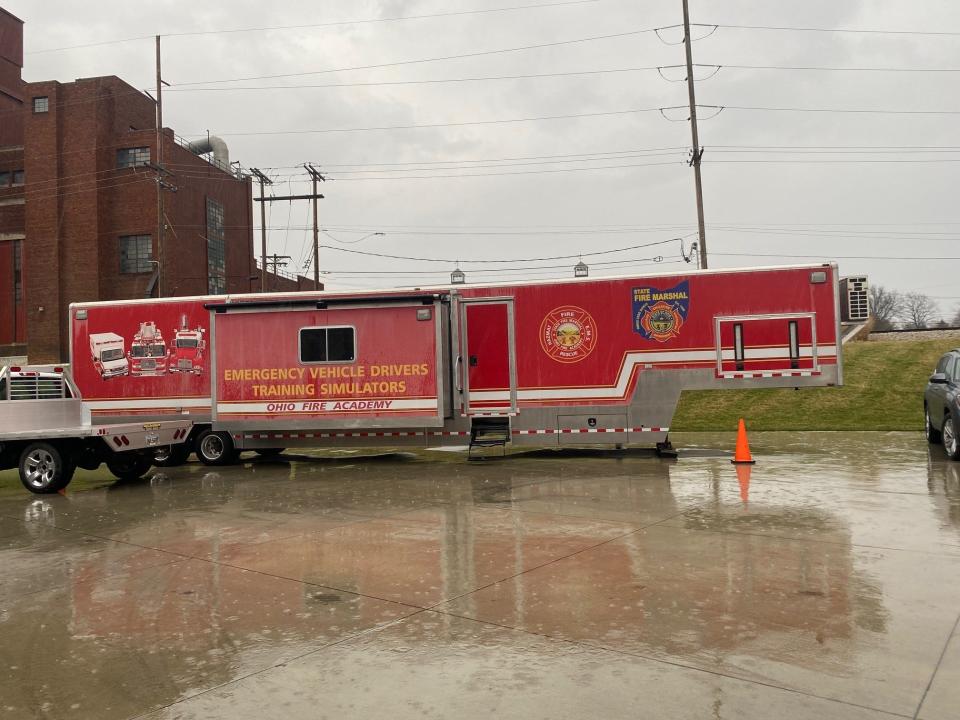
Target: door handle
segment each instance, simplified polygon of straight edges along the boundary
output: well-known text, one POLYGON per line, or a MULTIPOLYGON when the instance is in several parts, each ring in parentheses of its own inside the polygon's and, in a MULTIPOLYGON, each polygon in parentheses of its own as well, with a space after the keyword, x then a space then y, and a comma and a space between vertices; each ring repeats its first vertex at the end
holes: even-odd
POLYGON ((454 371, 456 386, 457 391, 462 393, 463 389, 461 367, 462 369, 462 356, 458 355, 455 362, 455 367, 454 371))

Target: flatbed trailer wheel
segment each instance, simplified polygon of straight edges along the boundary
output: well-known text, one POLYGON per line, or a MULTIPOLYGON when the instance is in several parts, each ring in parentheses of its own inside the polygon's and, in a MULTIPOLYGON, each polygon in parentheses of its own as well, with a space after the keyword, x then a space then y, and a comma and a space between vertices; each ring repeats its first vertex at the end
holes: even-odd
POLYGON ((106 462, 108 470, 119 479, 128 481, 140 478, 152 467, 152 458, 147 454, 137 451, 114 453, 106 462))
POLYGON ((21 453, 19 465, 19 475, 23 486, 31 492, 38 494, 56 493, 66 487, 72 479, 76 466, 71 457, 60 448, 50 443, 44 442, 37 442, 29 445, 21 453))
POLYGON ((232 439, 228 433, 222 432, 216 432, 210 429, 205 429, 196 438, 196 453, 201 462, 207 465, 216 466, 228 465, 236 461, 238 454, 234 446, 232 439))

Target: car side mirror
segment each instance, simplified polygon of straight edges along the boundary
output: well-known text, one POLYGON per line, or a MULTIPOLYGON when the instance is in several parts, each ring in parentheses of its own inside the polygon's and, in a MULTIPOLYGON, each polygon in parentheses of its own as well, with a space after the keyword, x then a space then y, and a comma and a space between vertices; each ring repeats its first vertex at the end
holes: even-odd
POLYGON ((929 377, 929 382, 933 384, 948 384, 946 373, 936 372, 929 377))

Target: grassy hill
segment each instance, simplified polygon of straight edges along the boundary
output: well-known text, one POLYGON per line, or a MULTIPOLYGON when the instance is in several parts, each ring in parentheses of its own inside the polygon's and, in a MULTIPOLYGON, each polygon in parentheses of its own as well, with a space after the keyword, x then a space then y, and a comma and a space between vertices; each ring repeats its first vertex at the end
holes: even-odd
POLYGON ((938 359, 944 352, 960 345, 957 338, 928 340, 853 342, 844 347, 844 387, 838 388, 702 391, 684 392, 670 429, 674 431, 696 431, 735 430, 740 416, 745 419, 750 430, 921 430, 923 425, 923 389, 938 359))

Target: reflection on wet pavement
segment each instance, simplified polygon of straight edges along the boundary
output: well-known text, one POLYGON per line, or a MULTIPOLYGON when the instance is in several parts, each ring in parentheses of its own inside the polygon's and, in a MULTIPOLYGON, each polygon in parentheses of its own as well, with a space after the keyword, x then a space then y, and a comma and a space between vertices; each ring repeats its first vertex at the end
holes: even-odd
POLYGON ((914 434, 770 433, 750 438, 758 465, 738 472, 721 452, 732 438, 700 435, 676 439, 688 451, 676 462, 642 454, 544 455, 470 464, 446 453, 442 459, 314 460, 305 457, 208 471, 199 465, 154 472, 148 480, 62 496, 0 499, 0 716, 17 718, 312 718, 316 717, 783 718, 957 717, 960 700, 960 467, 914 434))

